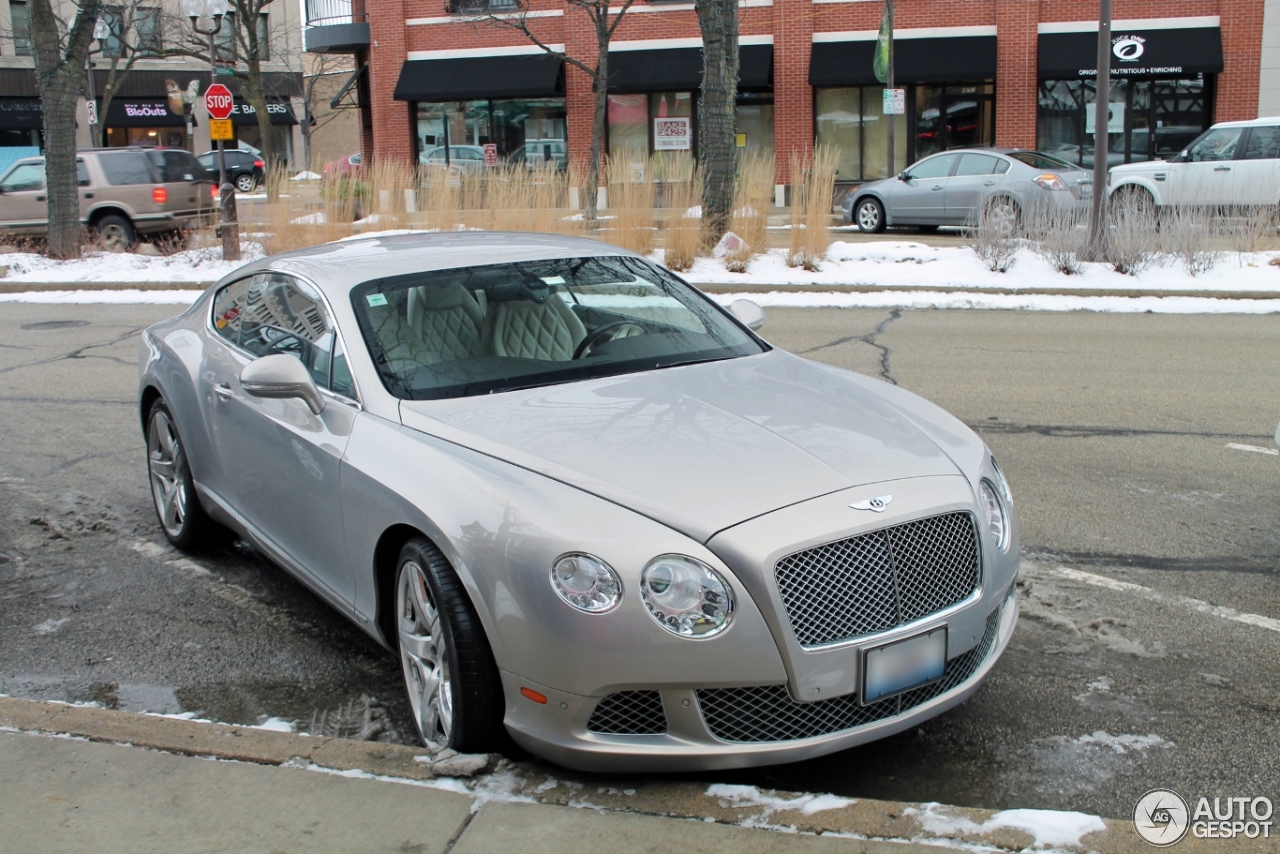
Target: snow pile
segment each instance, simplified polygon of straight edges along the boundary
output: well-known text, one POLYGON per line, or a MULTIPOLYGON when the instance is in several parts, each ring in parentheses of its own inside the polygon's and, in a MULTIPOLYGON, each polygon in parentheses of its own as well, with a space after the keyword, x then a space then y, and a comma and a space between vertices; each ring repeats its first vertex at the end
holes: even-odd
POLYGON ((797 810, 807 816, 828 810, 841 809, 854 804, 855 800, 839 797, 829 794, 802 794, 789 798, 764 793, 752 785, 713 784, 708 787, 706 794, 710 797, 719 799, 724 806, 748 807, 753 806, 764 807, 764 813, 760 818, 766 818, 774 812, 780 810, 797 810))
POLYGON ((224 262, 220 246, 179 252, 168 256, 151 256, 128 253, 93 252, 75 260, 57 261, 36 253, 12 252, 0 254, 0 264, 9 267, 3 281, 47 283, 182 282, 200 282, 217 280, 246 263, 263 257, 265 253, 261 244, 246 241, 242 245, 243 261, 224 262))
POLYGON ((1121 275, 1103 263, 1084 263, 1081 275, 1064 276, 1028 248, 1022 249, 1012 270, 1006 274, 989 271, 970 248, 959 246, 931 246, 911 241, 882 241, 862 243, 832 242, 820 270, 812 272, 786 266, 786 250, 774 249, 753 259, 746 274, 729 273, 717 259, 700 258, 684 277, 694 283, 732 283, 782 285, 854 285, 937 290, 995 288, 1004 290, 1059 288, 1078 290, 1237 291, 1280 292, 1280 272, 1269 264, 1280 252, 1226 254, 1212 270, 1193 277, 1171 259, 1136 276, 1121 275))
POLYGON ((928 833, 943 837, 982 835, 995 830, 1007 828, 1021 831, 1033 836, 1035 847, 1081 846, 1081 838, 1087 834, 1105 830, 1106 826, 1100 817, 1077 812, 1033 809, 1013 809, 996 813, 983 823, 978 824, 962 816, 947 815, 939 803, 923 804, 924 809, 909 808, 904 811, 904 815, 915 817, 928 833))
POLYGON ((308 181, 319 180, 323 177, 321 175, 310 171, 303 171, 289 179, 295 181, 308 181))

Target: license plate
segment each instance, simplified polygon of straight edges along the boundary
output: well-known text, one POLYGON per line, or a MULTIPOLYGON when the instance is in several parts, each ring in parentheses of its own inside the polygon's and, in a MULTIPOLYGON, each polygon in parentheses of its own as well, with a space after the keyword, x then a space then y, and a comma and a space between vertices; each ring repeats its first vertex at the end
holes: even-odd
POLYGON ((863 662, 863 688, 860 702, 865 705, 936 680, 944 676, 948 629, 942 628, 865 651, 863 662))
POLYGON ((1092 185, 1086 184, 1080 185, 1081 197, 1092 197, 1092 185))

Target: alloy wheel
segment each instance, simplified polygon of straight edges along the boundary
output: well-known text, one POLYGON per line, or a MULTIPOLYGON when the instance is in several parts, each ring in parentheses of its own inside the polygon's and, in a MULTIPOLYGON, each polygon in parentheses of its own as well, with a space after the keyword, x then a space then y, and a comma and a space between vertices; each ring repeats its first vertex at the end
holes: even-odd
POLYGON ((447 641, 439 611, 433 600, 424 571, 415 561, 409 561, 402 566, 397 592, 397 614, 399 643, 406 686, 415 721, 423 741, 430 749, 439 750, 449 747, 453 728, 452 684, 448 659, 447 641))
POLYGON ((857 222, 860 229, 866 232, 873 232, 879 227, 880 219, 880 209, 875 203, 867 201, 859 205, 857 212, 857 222))
POLYGON ((167 534, 174 539, 180 538, 188 515, 189 499, 188 485, 183 474, 182 447, 166 411, 157 411, 153 413, 148 435, 148 463, 153 497, 159 518, 167 534))

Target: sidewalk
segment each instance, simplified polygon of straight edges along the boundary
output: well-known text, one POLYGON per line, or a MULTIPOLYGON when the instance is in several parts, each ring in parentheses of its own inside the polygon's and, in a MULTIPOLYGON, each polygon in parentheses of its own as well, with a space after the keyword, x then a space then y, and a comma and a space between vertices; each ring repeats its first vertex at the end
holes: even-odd
MULTIPOLYGON (((0 697, 0 852, 161 851, 453 852, 460 854, 517 851, 521 854, 638 854, 648 852, 767 854, 924 854, 941 846, 1007 852, 1045 849, 1131 854, 1147 850, 1128 821, 1038 810, 991 811, 762 791, 749 787, 663 781, 640 777, 603 778, 535 764, 515 764, 492 757, 453 756, 435 762, 413 747, 319 737, 0 697)), ((1179 854, 1263 851, 1261 844, 1186 839, 1178 845, 1179 854)))

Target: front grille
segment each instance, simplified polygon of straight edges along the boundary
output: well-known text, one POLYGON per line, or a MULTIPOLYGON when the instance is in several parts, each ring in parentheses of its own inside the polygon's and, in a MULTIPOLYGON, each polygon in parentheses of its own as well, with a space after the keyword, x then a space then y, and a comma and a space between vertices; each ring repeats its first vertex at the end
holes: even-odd
POLYGON ((588 722, 587 731, 599 734, 624 735, 666 734, 668 727, 659 691, 643 691, 625 691, 608 695, 597 705, 588 722))
POLYGON ((775 567, 775 578, 790 622, 801 646, 810 647, 847 640, 885 630, 921 618, 965 600, 979 584, 979 553, 977 529, 970 513, 956 512, 898 525, 806 550, 780 560, 775 567))
POLYGON ((999 624, 1000 608, 995 608, 988 617, 983 637, 973 649, 949 661, 940 680, 913 690, 865 706, 859 705, 857 693, 822 701, 801 704, 792 699, 785 685, 759 687, 697 690, 696 694, 706 723, 714 736, 726 742, 751 743, 786 741, 817 737, 847 730, 886 719, 913 709, 951 690, 972 677, 989 655, 995 642, 999 624))

